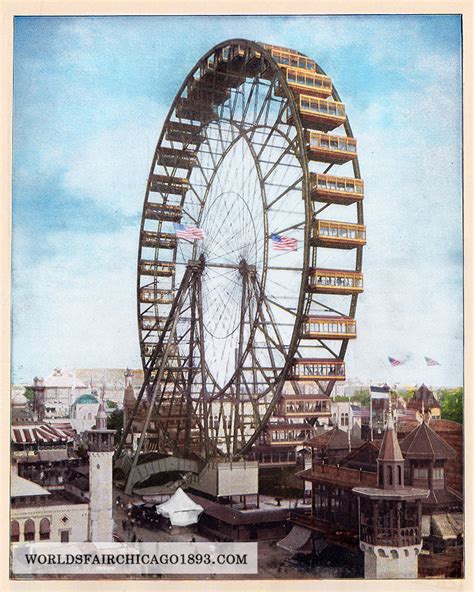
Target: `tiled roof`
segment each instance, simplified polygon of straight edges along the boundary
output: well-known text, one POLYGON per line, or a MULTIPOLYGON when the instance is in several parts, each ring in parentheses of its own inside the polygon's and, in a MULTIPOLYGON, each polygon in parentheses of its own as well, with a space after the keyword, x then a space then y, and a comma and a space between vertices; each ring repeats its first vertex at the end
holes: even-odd
POLYGON ((389 413, 389 417, 383 438, 378 458, 385 461, 403 461, 404 459, 398 440, 396 432, 393 426, 393 420, 391 415, 389 413))
POLYGON ((357 486, 368 487, 376 487, 377 483, 377 477, 374 473, 353 469, 331 465, 315 464, 312 468, 297 473, 297 477, 308 481, 325 482, 343 487, 350 488, 357 486))
POLYGON ((456 454, 455 450, 448 444, 432 429, 424 422, 423 422, 404 438, 401 443, 401 448, 406 458, 411 459, 421 458, 438 459, 451 459, 455 458, 456 454))
MULTIPOLYGON (((309 445, 318 449, 324 448, 329 449, 348 449, 348 433, 340 428, 336 427, 321 434, 315 436, 306 442, 309 445)), ((359 446, 364 442, 358 438, 351 437, 351 447, 357 447, 359 446)))

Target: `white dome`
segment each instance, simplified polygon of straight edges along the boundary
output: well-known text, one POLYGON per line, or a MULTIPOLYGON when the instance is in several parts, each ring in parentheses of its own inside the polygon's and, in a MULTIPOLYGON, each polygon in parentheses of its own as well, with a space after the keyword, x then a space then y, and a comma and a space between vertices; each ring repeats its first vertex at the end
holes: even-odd
POLYGON ((15 406, 24 406, 28 403, 28 399, 25 397, 23 393, 18 393, 17 391, 12 397, 12 405, 15 406))

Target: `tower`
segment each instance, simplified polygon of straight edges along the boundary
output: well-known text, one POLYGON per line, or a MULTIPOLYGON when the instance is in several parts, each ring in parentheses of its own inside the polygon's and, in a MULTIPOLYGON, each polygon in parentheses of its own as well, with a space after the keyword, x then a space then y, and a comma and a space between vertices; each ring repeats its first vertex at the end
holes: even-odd
POLYGON ((112 473, 112 462, 114 450, 114 438, 115 430, 107 430, 106 414, 101 400, 97 413, 95 426, 87 432, 89 451, 89 541, 94 542, 111 542, 113 535, 113 525, 112 510, 113 506, 112 473))
POLYGON ((393 423, 391 409, 389 409, 388 419, 377 461, 377 487, 356 487, 352 491, 360 497, 359 510, 360 547, 364 554, 364 578, 377 579, 393 579, 416 578, 418 574, 418 556, 422 547, 421 519, 422 515, 421 499, 428 496, 429 490, 405 486, 404 477, 404 460, 393 423))
POLYGON ((32 392, 33 390, 33 413, 36 420, 41 421, 44 419, 44 409, 45 403, 44 399, 45 395, 45 390, 44 379, 42 378, 35 377, 33 383, 32 392))
POLYGON ((123 404, 123 426, 125 430, 126 425, 135 405, 136 400, 134 390, 132 383, 132 371, 127 368, 124 374, 125 378, 125 386, 123 404))

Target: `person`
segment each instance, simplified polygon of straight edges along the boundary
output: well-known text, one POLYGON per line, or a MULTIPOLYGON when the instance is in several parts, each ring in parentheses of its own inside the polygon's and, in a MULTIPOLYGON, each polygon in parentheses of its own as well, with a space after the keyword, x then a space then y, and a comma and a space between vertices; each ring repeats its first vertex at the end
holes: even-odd
POLYGON ((193 536, 192 535, 191 542, 193 543, 197 542, 196 541, 195 537, 193 536))
POLYGON ((137 541, 137 537, 135 533, 133 533, 131 540, 131 542, 135 542, 137 541))

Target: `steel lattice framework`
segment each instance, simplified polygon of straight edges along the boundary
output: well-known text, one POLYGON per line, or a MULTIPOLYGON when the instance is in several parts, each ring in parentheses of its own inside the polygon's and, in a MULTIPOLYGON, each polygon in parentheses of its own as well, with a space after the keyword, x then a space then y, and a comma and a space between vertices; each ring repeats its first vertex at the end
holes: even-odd
POLYGON ((200 59, 180 87, 166 118, 152 162, 141 221, 137 287, 138 319, 145 381, 119 447, 119 454, 142 405, 143 426, 134 464, 142 450, 180 451, 232 457, 244 455, 258 438, 288 384, 297 394, 306 390, 330 394, 336 381, 344 378, 344 358, 349 340, 355 336, 355 314, 358 295, 362 290, 362 248, 365 243, 362 202, 363 190, 354 137, 341 100, 331 81, 313 60, 294 50, 238 39, 219 43, 200 59), (177 236, 175 223, 204 230, 204 240, 188 241, 177 236), (297 239, 298 249, 293 251, 277 249, 272 235, 297 239))

